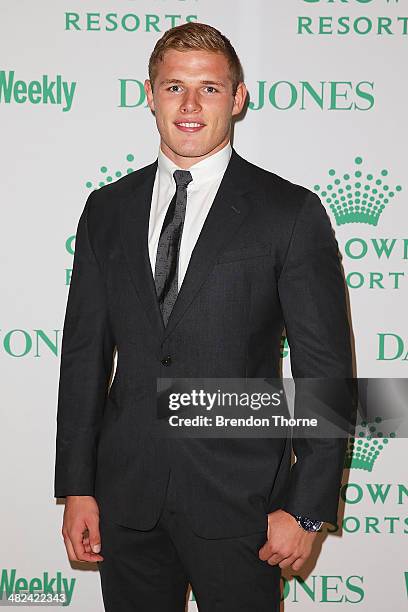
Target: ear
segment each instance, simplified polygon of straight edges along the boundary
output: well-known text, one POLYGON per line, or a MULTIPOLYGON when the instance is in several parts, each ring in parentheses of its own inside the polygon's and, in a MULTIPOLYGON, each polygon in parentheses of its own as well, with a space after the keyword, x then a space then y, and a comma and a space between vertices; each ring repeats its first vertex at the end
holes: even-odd
POLYGON ((148 104, 151 111, 154 112, 155 110, 154 105, 154 101, 152 85, 150 80, 146 79, 144 83, 144 88, 148 104))
POLYGON ((234 102, 233 106, 232 115, 238 115, 242 111, 247 95, 247 89, 244 83, 242 82, 238 84, 236 93, 234 97, 234 102))

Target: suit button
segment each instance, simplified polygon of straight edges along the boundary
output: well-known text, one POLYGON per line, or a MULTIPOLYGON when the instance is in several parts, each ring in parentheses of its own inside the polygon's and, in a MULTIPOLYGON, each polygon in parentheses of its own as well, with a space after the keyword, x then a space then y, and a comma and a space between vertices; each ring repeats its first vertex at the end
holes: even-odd
POLYGON ((170 366, 171 364, 171 356, 167 356, 161 360, 161 364, 164 366, 170 366))

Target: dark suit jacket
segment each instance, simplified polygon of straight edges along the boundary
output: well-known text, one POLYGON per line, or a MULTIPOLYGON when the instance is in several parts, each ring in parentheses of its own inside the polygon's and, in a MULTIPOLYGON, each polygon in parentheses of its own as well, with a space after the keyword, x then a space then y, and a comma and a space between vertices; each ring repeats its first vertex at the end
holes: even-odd
POLYGON ((335 524, 346 439, 316 440, 292 439, 296 462, 291 469, 291 440, 287 438, 158 440, 151 434, 156 412, 156 377, 225 378, 280 376, 280 340, 285 326, 290 349, 293 377, 352 377, 352 357, 344 285, 338 248, 327 213, 316 194, 246 161, 234 151, 191 257, 189 266, 166 329, 158 306, 147 246, 149 214, 157 161, 90 194, 78 224, 74 261, 63 332, 58 402, 55 483, 55 496, 94 495, 104 516, 128 527, 147 530, 156 524, 164 500, 170 467, 174 470, 193 530, 203 537, 218 538, 265 530, 268 513, 278 508, 335 524), (115 346, 118 353, 117 371, 109 388, 115 346))

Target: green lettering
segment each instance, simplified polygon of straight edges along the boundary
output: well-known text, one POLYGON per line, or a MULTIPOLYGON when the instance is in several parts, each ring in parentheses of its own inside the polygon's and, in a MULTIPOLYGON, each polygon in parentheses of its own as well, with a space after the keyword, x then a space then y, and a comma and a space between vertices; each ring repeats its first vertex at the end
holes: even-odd
POLYGON ((39 81, 33 81, 29 84, 28 91, 28 96, 31 103, 36 104, 40 103, 41 101, 41 85, 39 81))
POLYGON ((23 81, 16 81, 14 87, 14 99, 16 103, 22 103, 26 102, 27 98, 27 86, 25 82, 23 81))
POLYGON ((112 25, 112 27, 106 27, 106 31, 112 31, 116 30, 118 26, 117 19, 117 13, 109 13, 106 15, 106 19, 107 23, 112 25))
POLYGON ((86 14, 87 20, 87 31, 100 31, 100 13, 88 13, 86 14))
POLYGON ((9 71, 8 75, 9 77, 7 82, 5 70, 1 70, 0 73, 0 102, 4 96, 5 103, 10 103, 11 95, 13 91, 14 78, 15 70, 9 71))
POLYGON ((347 107, 341 107, 337 106, 337 98, 342 97, 346 99, 348 95, 348 91, 343 92, 339 92, 337 88, 341 85, 345 85, 351 88, 352 86, 351 82, 345 82, 339 81, 340 82, 333 81, 335 82, 331 82, 331 86, 330 105, 329 110, 351 110, 353 105, 351 104, 347 107))
POLYGON ((144 89, 143 83, 137 80, 133 79, 119 79, 120 85, 120 102, 119 107, 124 107, 129 108, 141 106, 145 102, 146 96, 144 89), (133 105, 127 102, 127 86, 132 83, 136 84, 138 91, 137 90, 138 97, 133 105))
POLYGON ((295 86, 291 83, 287 81, 279 81, 274 83, 271 88, 269 92, 269 99, 272 105, 279 110, 287 110, 295 105, 298 97, 298 94, 295 86), (290 92, 291 96, 289 102, 289 104, 285 107, 279 107, 277 103, 276 97, 276 93, 278 88, 281 84, 288 85, 290 92))
POLYGON ((354 105, 356 110, 362 110, 366 111, 371 109, 374 105, 375 99, 374 101, 374 96, 364 91, 361 87, 361 85, 369 85, 373 91, 374 87, 374 82, 367 82, 363 81, 363 82, 357 84, 356 87, 356 93, 358 97, 366 100, 369 101, 370 105, 366 108, 359 107, 356 102, 354 105))
POLYGON ((157 15, 151 14, 147 14, 146 17, 146 31, 149 32, 151 31, 151 25, 155 31, 160 32, 160 28, 157 25, 159 21, 159 16, 157 15))
POLYGON ((79 30, 81 29, 78 23, 80 15, 77 13, 68 12, 66 13, 65 14, 65 30, 70 30, 72 25, 75 30, 79 30))
POLYGON ((139 28, 140 24, 140 19, 137 15, 132 13, 128 13, 122 17, 121 23, 124 30, 132 32, 137 30, 139 28), (130 21, 132 25, 128 25, 128 21, 130 21))
POLYGON ((302 87, 302 101, 301 110, 305 109, 304 103, 305 99, 304 93, 307 91, 317 103, 320 108, 323 109, 324 103, 324 88, 325 82, 321 80, 321 90, 320 95, 313 87, 310 83, 305 81, 301 81, 302 87))

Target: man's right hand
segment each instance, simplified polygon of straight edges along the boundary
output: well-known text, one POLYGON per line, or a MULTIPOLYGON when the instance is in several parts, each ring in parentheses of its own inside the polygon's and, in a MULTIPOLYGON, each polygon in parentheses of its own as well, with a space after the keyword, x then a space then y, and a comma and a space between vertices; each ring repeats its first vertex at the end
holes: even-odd
POLYGON ((103 557, 99 553, 101 546, 101 541, 99 529, 99 511, 97 503, 94 497, 90 496, 66 496, 66 500, 63 521, 62 534, 68 555, 70 561, 77 561, 92 562, 103 561, 103 557))

